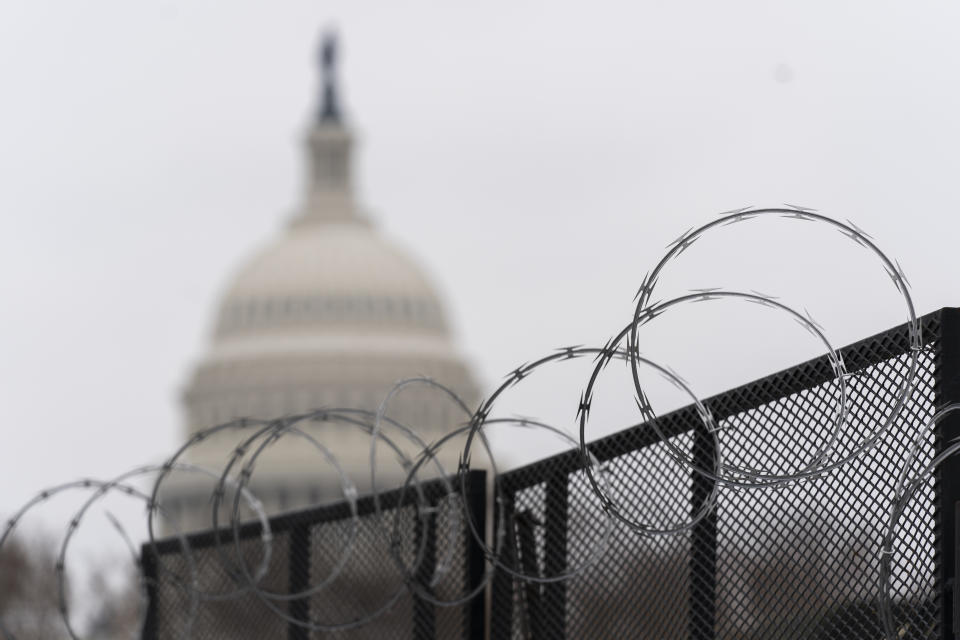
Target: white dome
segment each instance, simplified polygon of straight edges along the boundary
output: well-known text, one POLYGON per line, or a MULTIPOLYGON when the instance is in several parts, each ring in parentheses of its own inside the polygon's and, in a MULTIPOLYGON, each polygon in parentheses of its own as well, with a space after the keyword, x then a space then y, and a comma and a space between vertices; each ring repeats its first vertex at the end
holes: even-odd
MULTIPOLYGON (((471 372, 451 340, 442 303, 425 273, 407 254, 382 237, 358 212, 349 178, 352 137, 336 117, 323 117, 310 131, 307 142, 311 163, 306 197, 296 217, 283 233, 238 269, 220 302, 210 347, 196 367, 183 395, 188 434, 240 417, 270 419, 328 407, 374 411, 398 380, 424 375, 451 387, 471 407, 478 395, 471 372)), ((287 508, 329 498, 320 488, 337 482, 318 482, 315 456, 305 455, 302 443, 292 440, 274 448, 275 459, 259 466, 261 481, 255 492, 271 509, 287 508)), ((427 388, 411 390, 391 401, 390 416, 411 427, 429 442, 463 419, 454 406, 427 388)), ((358 474, 353 483, 363 488, 370 453, 366 436, 350 440, 337 431, 337 455, 344 467, 358 474)), ((193 452, 193 461, 216 468, 237 443, 226 435, 205 441, 208 449, 193 452)), ((208 494, 185 486, 176 492, 203 524, 208 494)), ((456 453, 448 463, 455 469, 456 453)))
POLYGON ((431 286, 417 265, 368 226, 355 223, 319 224, 291 228, 276 242, 264 249, 240 270, 227 292, 226 299, 231 300, 273 296, 303 296, 315 294, 338 294, 363 292, 392 296, 434 297, 431 286))
POLYGON ((412 260, 367 225, 354 221, 337 223, 318 223, 293 226, 278 240, 260 252, 237 273, 221 304, 215 332, 215 343, 246 336, 283 333, 300 337, 306 334, 323 335, 350 333, 429 336, 446 338, 448 331, 442 304, 424 273, 412 260))
MULTIPOLYGON (((315 197, 296 220, 236 272, 222 298, 210 347, 197 367, 184 395, 190 432, 237 417, 271 418, 328 405, 373 410, 398 379, 427 375, 456 389, 470 403, 477 393, 470 372, 451 339, 441 300, 423 270, 405 253, 380 235, 345 199, 335 203, 315 197)), ((410 392, 397 407, 427 433, 447 427, 440 416, 418 416, 432 403, 410 392)))

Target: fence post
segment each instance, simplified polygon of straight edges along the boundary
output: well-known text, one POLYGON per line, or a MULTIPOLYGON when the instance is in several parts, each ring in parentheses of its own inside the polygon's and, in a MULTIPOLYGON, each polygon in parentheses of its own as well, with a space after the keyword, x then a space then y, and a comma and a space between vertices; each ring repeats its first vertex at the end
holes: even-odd
MULTIPOLYGON (((543 585, 537 581, 528 580, 519 585, 522 605, 521 627, 524 634, 524 640, 544 640, 549 637, 545 625, 546 620, 541 605, 541 597, 543 590, 543 585)), ((536 527, 544 525, 528 510, 524 510, 514 514, 514 521, 516 528, 516 540, 520 558, 520 570, 524 575, 533 576, 540 576, 536 547, 536 527)))
MULTIPOLYGON (((468 478, 468 491, 467 502, 463 507, 468 511, 481 535, 485 537, 487 508, 486 493, 486 473, 482 471, 472 471, 468 478)), ((468 590, 472 590, 482 583, 485 577, 486 564, 483 548, 470 532, 469 526, 464 523, 464 536, 467 585, 468 590)), ((468 606, 469 615, 463 616, 468 627, 463 636, 472 640, 486 640, 486 594, 480 593, 468 606)))
MULTIPOLYGON (((959 635, 958 630, 960 630, 960 602, 957 601, 960 599, 960 590, 954 584, 952 603, 953 610, 952 619, 952 623, 955 637, 959 635)), ((960 501, 954 504, 954 534, 953 547, 955 551, 960 544, 960 540, 957 539, 958 532, 960 532, 960 501)), ((953 578, 955 584, 956 576, 960 574, 960 554, 955 553, 953 572, 953 578)))
MULTIPOLYGON (((307 524, 297 524, 288 531, 288 548, 289 552, 288 571, 289 592, 293 594, 307 590, 310 586, 311 560, 311 527, 307 524)), ((309 596, 289 601, 289 614, 292 619, 306 622, 310 620, 310 600, 309 596)), ((309 628, 290 622, 288 629, 288 640, 308 640, 310 636, 309 628)))
MULTIPOLYGON (((514 515, 515 507, 513 500, 513 487, 507 484, 502 477, 495 477, 494 482, 493 502, 494 506, 494 543, 496 543, 498 529, 502 527, 504 534, 501 549, 494 551, 499 551, 499 561, 510 567, 516 567, 517 557, 514 515)), ((512 635, 514 616, 514 591, 517 581, 505 571, 497 570, 493 574, 491 599, 490 632, 492 638, 496 634, 508 637, 512 635)))
MULTIPOLYGON (((437 522, 437 504, 435 496, 428 492, 426 506, 430 511, 426 513, 421 512, 419 503, 414 505, 414 550, 420 549, 423 544, 423 556, 416 572, 415 579, 421 589, 430 590, 429 586, 436 570, 437 522)), ((419 640, 433 640, 437 638, 436 629, 436 613, 434 604, 414 594, 413 615, 414 639, 419 640)))
MULTIPOLYGON (((940 605, 942 638, 960 638, 960 628, 954 624, 954 600, 956 596, 955 571, 957 542, 956 537, 955 506, 960 500, 960 459, 953 457, 944 461, 937 471, 935 485, 939 503, 936 513, 938 576, 941 587, 940 605)), ((937 409, 960 401, 960 309, 946 308, 941 311, 939 360, 937 364, 937 409)), ((952 439, 960 437, 960 413, 953 412, 938 423, 935 438, 935 451, 942 451, 952 439)))
MULTIPOLYGON (((561 469, 551 472, 546 482, 544 517, 545 576, 554 576, 567 572, 568 494, 568 477, 566 472, 561 469)), ((544 584, 541 611, 544 618, 539 628, 549 629, 549 639, 561 639, 565 637, 566 608, 566 581, 556 581, 544 584)))
MULTIPOLYGON (((715 636, 717 564, 717 515, 715 507, 692 527, 690 541, 690 605, 689 636, 694 640, 713 640, 715 636)), ((699 424, 693 430, 693 459, 695 468, 712 469, 716 452, 714 441, 706 431, 704 425, 699 424)), ((691 517, 699 513, 714 487, 714 480, 692 470, 691 517)))
POLYGON ((157 583, 157 558, 149 543, 145 543, 141 548, 141 571, 144 582, 147 601, 144 622, 141 636, 142 640, 154 640, 158 637, 157 622, 157 598, 158 594, 157 583))

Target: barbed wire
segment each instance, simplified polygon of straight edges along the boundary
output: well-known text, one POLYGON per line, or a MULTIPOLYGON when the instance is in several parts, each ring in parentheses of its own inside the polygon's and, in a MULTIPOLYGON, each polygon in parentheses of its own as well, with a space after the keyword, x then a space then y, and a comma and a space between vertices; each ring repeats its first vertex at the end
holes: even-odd
MULTIPOLYGON (((70 620, 65 584, 67 550, 71 537, 80 526, 89 505, 97 497, 109 491, 116 491, 145 502, 149 511, 158 511, 167 516, 166 510, 147 495, 125 481, 130 478, 156 471, 157 467, 145 466, 131 470, 109 481, 88 478, 49 487, 41 491, 21 506, 7 522, 0 538, 0 549, 10 540, 16 528, 28 512, 64 493, 73 490, 95 491, 94 495, 70 520, 65 530, 65 535, 53 569, 58 591, 58 612, 66 632, 72 639, 78 640, 70 620)), ((183 532, 175 529, 174 534, 188 565, 194 586, 196 582, 196 565, 187 539, 183 532)), ((189 637, 193 618, 199 605, 196 589, 190 588, 190 608, 183 637, 189 637)), ((0 616, 0 630, 5 638, 16 639, 15 635, 0 616)), ((141 571, 140 594, 144 598, 148 579, 141 571)), ((134 555, 133 559, 135 566, 140 567, 140 558, 134 555)), ((141 615, 145 618, 146 606, 141 606, 141 615)))
MULTIPOLYGON (((680 235, 641 281, 631 321, 602 346, 567 346, 517 367, 472 411, 452 388, 425 376, 399 380, 374 410, 328 407, 271 420, 239 419, 195 432, 161 465, 139 467, 110 480, 87 479, 55 486, 38 493, 13 514, 0 536, 0 550, 28 511, 68 490, 81 489, 92 493, 66 526, 56 565, 60 616, 70 638, 79 638, 70 620, 65 572, 67 550, 90 506, 115 491, 146 503, 147 548, 157 564, 157 578, 147 578, 124 529, 112 520, 141 571, 141 590, 162 579, 188 595, 190 603, 180 637, 191 638, 193 620, 202 604, 253 596, 282 621, 313 631, 330 632, 361 628, 394 609, 405 593, 440 607, 456 607, 484 596, 498 571, 529 583, 558 583, 576 578, 610 552, 613 527, 623 526, 641 536, 670 536, 689 531, 715 510, 720 490, 778 490, 793 483, 814 481, 868 454, 897 423, 914 390, 924 345, 908 282, 900 263, 887 257, 861 228, 806 208, 787 205, 775 208, 744 208, 725 212, 715 219, 680 235), (876 259, 895 288, 906 312, 909 345, 904 376, 879 427, 857 436, 850 434, 850 381, 853 376, 821 326, 806 309, 792 308, 770 294, 705 287, 660 302, 653 298, 669 265, 716 230, 761 219, 811 223, 835 230, 876 259), (789 472, 763 461, 750 465, 728 461, 724 454, 728 428, 719 424, 707 404, 673 368, 642 355, 643 328, 681 306, 727 300, 761 306, 788 317, 819 342, 831 367, 836 393, 825 440, 807 458, 798 454, 789 472), (508 557, 514 531, 489 434, 489 429, 516 428, 541 431, 563 442, 578 462, 574 471, 585 476, 595 504, 598 532, 591 547, 574 565, 565 560, 556 571, 526 568, 508 557), (278 442, 292 436, 313 449, 335 477, 347 511, 346 528, 329 570, 298 591, 264 586, 274 553, 275 541, 265 509, 250 487, 259 458, 278 442), (600 462, 588 433, 599 378, 613 360, 628 364, 634 401, 644 431, 651 433, 676 467, 705 480, 708 489, 693 512, 666 524, 631 515, 639 494, 614 488, 609 477, 616 472, 600 462), (369 439, 368 466, 375 536, 390 558, 401 579, 361 615, 345 614, 340 620, 293 615, 289 603, 326 595, 356 557, 361 522, 358 488, 333 447, 320 441, 310 430, 335 427, 353 430, 369 439), (502 395, 546 369, 574 359, 594 361, 576 407, 577 435, 534 418, 501 417, 494 412, 502 395), (209 497, 211 545, 227 582, 220 591, 200 587, 197 564, 187 536, 164 503, 164 484, 173 472, 200 473, 217 481, 209 497), (406 496, 413 493, 413 518, 423 526, 443 512, 447 523, 447 540, 427 571, 428 538, 422 535, 405 558, 400 507, 387 518, 377 454, 386 449, 405 471, 398 504, 406 505, 406 496), (415 386, 428 389, 457 413, 441 436, 428 443, 415 427, 389 416, 392 401, 415 386), (699 422, 686 446, 662 426, 641 380, 641 370, 650 371, 685 395, 699 422), (490 535, 469 508, 468 478, 477 441, 484 452, 485 467, 491 472, 496 525, 490 535), (480 579, 452 594, 438 595, 438 587, 452 572, 457 541, 465 533, 482 551, 485 565, 480 579), (219 470, 183 462, 196 448, 228 434, 242 437, 219 470), (167 520, 187 571, 175 571, 163 562, 154 514, 167 520), (260 563, 251 568, 243 551, 244 504, 259 524, 260 563), (445 468, 441 460, 446 449, 463 440, 456 469, 445 468), (149 492, 131 485, 134 478, 155 476, 149 492), (439 497, 424 490, 427 475, 440 484, 439 497)), ((960 451, 958 440, 927 463, 919 458, 937 421, 960 406, 952 405, 938 413, 915 438, 897 478, 887 529, 879 555, 880 573, 879 614, 888 638, 897 637, 890 596, 897 529, 911 501, 945 459, 960 451)), ((0 631, 7 640, 16 637, 0 615, 0 631)))

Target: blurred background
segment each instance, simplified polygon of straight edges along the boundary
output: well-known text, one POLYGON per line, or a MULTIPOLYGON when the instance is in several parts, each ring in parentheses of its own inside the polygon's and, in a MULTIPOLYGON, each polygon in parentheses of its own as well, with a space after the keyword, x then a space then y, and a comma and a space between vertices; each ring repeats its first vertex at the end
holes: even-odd
MULTIPOLYGON (((762 3, 490 2, 468 6, 434 2, 148 2, 12 2, 0 6, 0 285, 7 310, 0 325, 0 396, 5 424, 0 448, 0 515, 7 515, 45 486, 84 476, 107 478, 140 464, 161 461, 185 436, 182 397, 215 332, 216 306, 242 265, 281 233, 300 207, 307 176, 303 145, 319 105, 318 50, 323 29, 338 33, 339 99, 356 140, 353 169, 356 195, 378 231, 422 267, 442 301, 455 347, 469 366, 481 397, 513 368, 560 346, 602 343, 628 323, 639 283, 675 237, 727 209, 789 203, 855 222, 905 267, 919 314, 960 302, 954 275, 960 196, 954 182, 960 168, 960 44, 953 35, 960 11, 955 3, 762 3)), ((763 291, 810 310, 837 347, 907 320, 905 306, 876 260, 835 232, 802 223, 764 221, 718 231, 681 256, 660 281, 663 299, 699 286, 763 291)), ((669 363, 704 397, 819 354, 823 348, 783 316, 719 302, 676 311, 653 324, 643 338, 645 353, 669 363)), ((544 419, 571 430, 588 367, 558 368, 501 402, 500 410, 544 419)), ((627 380, 610 380, 607 395, 617 398, 592 425, 597 436, 635 423, 627 380)), ((558 450, 552 439, 531 435, 500 449, 501 466, 519 464, 558 450)), ((138 532, 143 506, 117 507, 117 516, 138 532)), ((685 402, 666 391, 651 400, 662 411, 685 402)), ((51 508, 53 524, 72 510, 51 508)))

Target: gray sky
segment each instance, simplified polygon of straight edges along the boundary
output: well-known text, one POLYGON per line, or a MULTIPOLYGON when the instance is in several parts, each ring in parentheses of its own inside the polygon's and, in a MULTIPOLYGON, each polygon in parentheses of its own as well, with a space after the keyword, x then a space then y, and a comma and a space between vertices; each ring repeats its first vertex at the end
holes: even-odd
MULTIPOLYGON (((960 8, 953 2, 659 3, 611 2, 277 2, 6 1, 0 7, 0 289, 7 307, 0 332, 0 393, 5 421, 0 457, 0 512, 13 508, 42 486, 84 475, 107 475, 162 456, 179 438, 178 392, 204 345, 217 294, 242 260, 279 230, 297 203, 301 185, 301 137, 315 103, 317 38, 323 25, 335 24, 341 34, 345 102, 361 141, 357 170, 363 200, 384 231, 420 258, 447 298, 460 341, 487 388, 510 369, 557 346, 603 341, 628 321, 634 291, 667 242, 718 212, 746 205, 802 204, 857 223, 908 270, 919 312, 959 303, 954 252, 958 236, 960 153, 960 43, 955 36, 960 8)), ((906 319, 878 265, 831 234, 822 237, 773 226, 723 237, 677 266, 665 295, 698 286, 755 288, 808 304, 838 346, 906 319)), ((815 345, 798 343, 796 329, 717 306, 667 320, 651 343, 706 395, 818 353, 815 345)), ((580 373, 531 393, 509 409, 532 415, 573 413, 580 373)))

